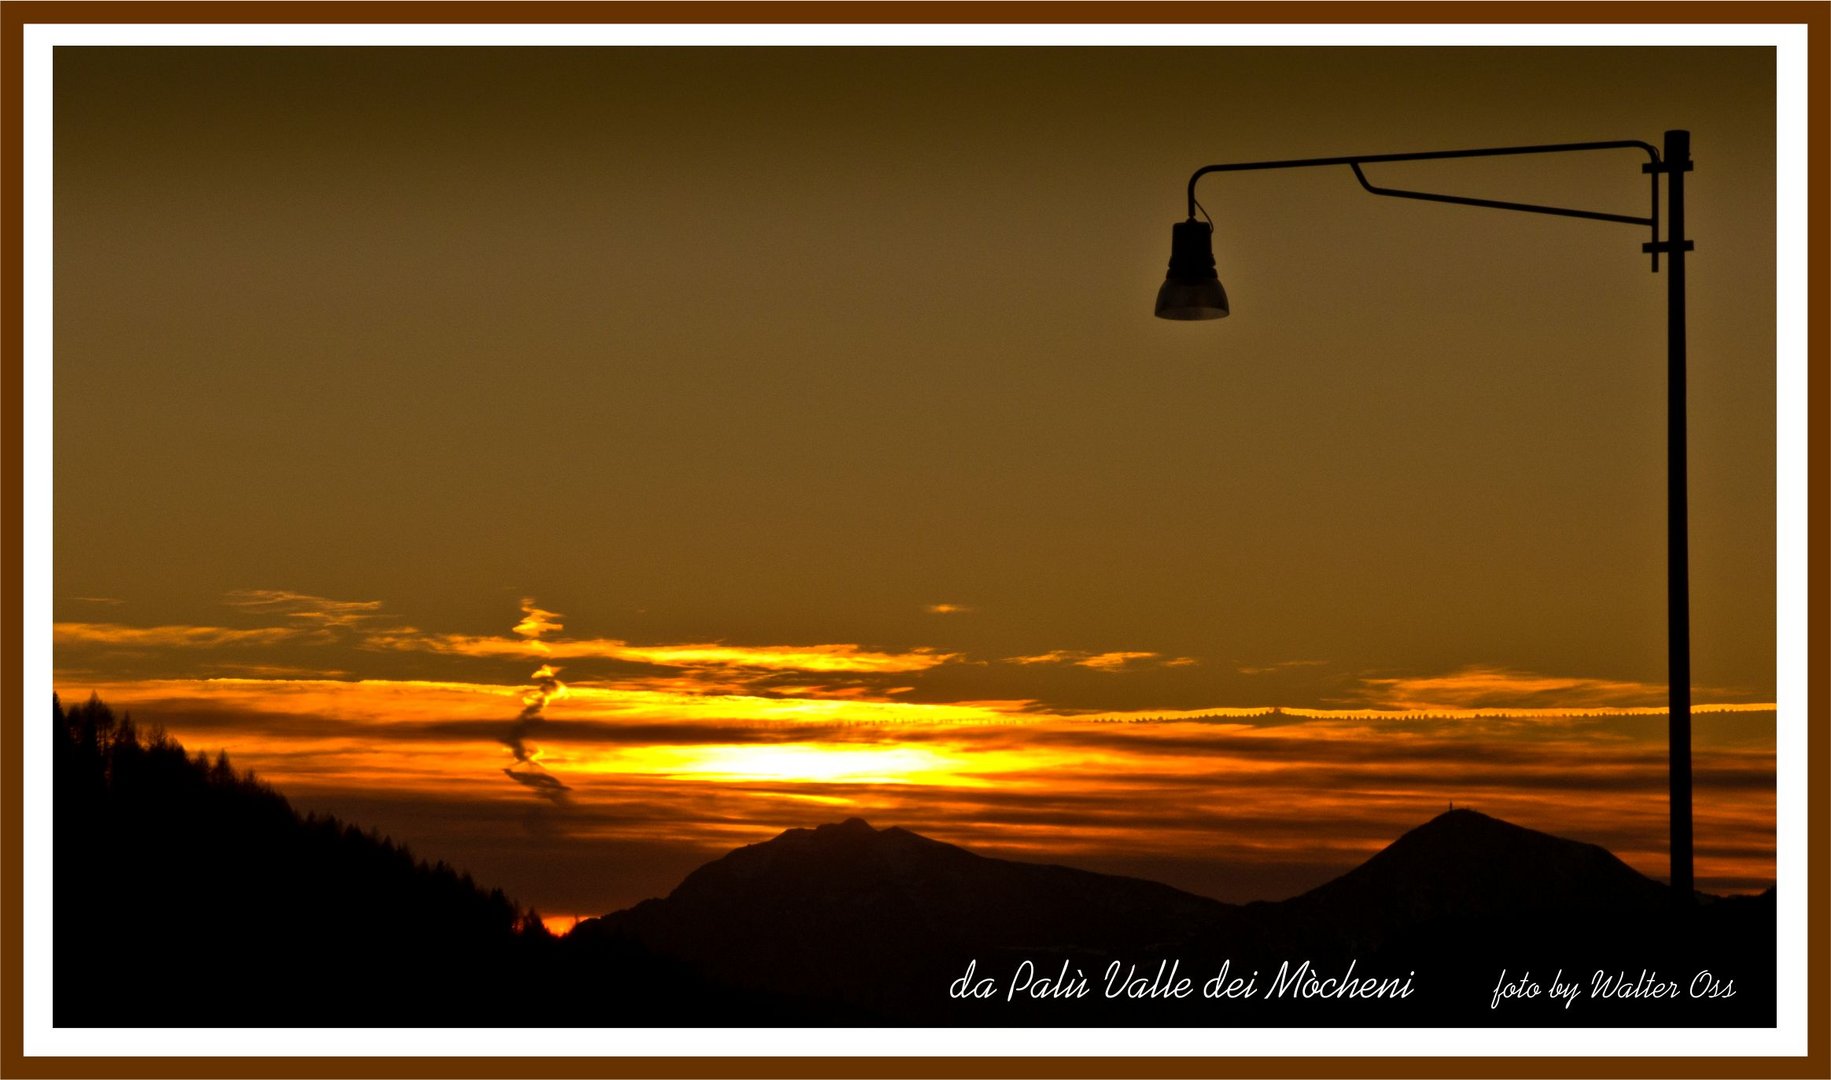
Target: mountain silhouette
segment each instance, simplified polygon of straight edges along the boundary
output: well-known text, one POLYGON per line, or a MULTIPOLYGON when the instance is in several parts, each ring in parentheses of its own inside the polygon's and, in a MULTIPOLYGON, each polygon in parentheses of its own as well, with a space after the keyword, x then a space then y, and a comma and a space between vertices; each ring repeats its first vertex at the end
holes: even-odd
POLYGON ((1667 886, 1642 875, 1599 846, 1557 837, 1463 809, 1432 818, 1338 878, 1291 900, 1234 906, 1144 880, 982 856, 897 827, 878 829, 858 818, 787 833, 731 852, 693 871, 670 895, 579 924, 569 939, 586 948, 622 943, 677 960, 714 983, 770 995, 822 1023, 1393 1024, 1454 1025, 1772 1023, 1773 893, 1689 907, 1675 904, 1667 886), (1416 977, 1404 1001, 1268 1000, 1234 1002, 1104 999, 1105 976, 1114 962, 1119 980, 1173 963, 1200 981, 1227 965, 1265 978, 1307 962, 1317 971, 1416 977), (1741 974, 1734 1001, 1610 1001, 1576 1014, 1542 1008, 1497 1015, 1490 1002, 1501 971, 1548 964, 1543 974, 1618 966, 1627 976, 1663 968, 1686 983, 1702 968, 1741 974), (1086 977, 1091 991, 1083 1000, 1040 1002, 1006 994, 1024 962, 1034 975, 1086 977), (959 1000, 946 993, 968 966, 997 982, 997 1002, 959 1000))
POLYGON ((1604 848, 1529 829, 1467 809, 1448 811, 1406 833, 1356 868, 1294 899, 1272 906, 1278 920, 1342 938, 1355 947, 1372 946, 1409 927, 1451 919, 1468 920, 1540 918, 1564 913, 1602 914, 1659 911, 1670 903, 1669 888, 1637 872, 1604 848))
POLYGON ((787 831, 769 841, 740 848, 690 873, 666 900, 650 900, 610 917, 611 922, 660 934, 707 919, 721 920, 732 934, 783 928, 799 923, 820 934, 844 934, 854 926, 877 929, 890 919, 921 937, 997 940, 1018 944, 1055 945, 1081 941, 1101 933, 1115 934, 1123 945, 1182 939, 1193 929, 1226 916, 1234 906, 1150 881, 1051 865, 988 858, 898 827, 876 829, 858 817, 840 823, 787 831), (1123 918, 1122 929, 1108 929, 1123 918))
POLYGON ((583 943, 626 938, 739 986, 820 998, 842 984, 849 1006, 881 1004, 906 995, 904 985, 882 985, 885 971, 900 971, 917 980, 961 974, 946 971, 953 958, 978 952, 1087 953, 1169 947, 1230 919, 1237 908, 1154 882, 1051 865, 988 858, 898 827, 876 829, 860 818, 810 829, 792 829, 766 842, 740 848, 691 872, 669 896, 578 925, 569 937, 583 943))

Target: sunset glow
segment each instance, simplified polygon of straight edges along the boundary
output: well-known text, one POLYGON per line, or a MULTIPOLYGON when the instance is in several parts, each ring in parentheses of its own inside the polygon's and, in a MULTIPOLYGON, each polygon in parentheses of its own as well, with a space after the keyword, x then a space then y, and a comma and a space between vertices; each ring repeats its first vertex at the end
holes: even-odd
MULTIPOLYGON (((812 672, 911 672, 924 670, 954 660, 954 655, 923 649, 897 654, 872 651, 853 644, 742 647, 708 643, 639 646, 617 639, 564 639, 546 640, 392 632, 376 634, 369 639, 373 647, 449 654, 477 658, 525 655, 531 650, 553 658, 615 660, 669 667, 729 667, 812 672)), ((102 634, 95 626, 74 627, 78 636, 102 634)), ((516 629, 537 625, 525 620, 516 629)))
MULTIPOLYGON (((967 701, 908 700, 915 686, 773 687, 735 694, 689 677, 744 656, 826 673, 829 661, 893 655, 847 646, 627 647, 654 668, 684 667, 678 680, 584 672, 563 684, 552 661, 569 654, 557 615, 528 603, 501 655, 541 657, 525 683, 412 679, 199 678, 63 679, 66 695, 94 693, 200 749, 224 748, 306 806, 409 822, 398 830, 424 847, 586 845, 576 850, 713 852, 799 825, 858 815, 991 852, 1143 874, 1236 900, 1290 893, 1340 871, 1451 802, 1607 846, 1650 875, 1664 869, 1664 712, 1642 702, 1658 689, 1485 669, 1362 684, 1385 708, 1226 707, 1202 710, 1062 711, 1029 699, 967 701), (459 807, 464 837, 448 834, 413 807, 459 807), (1562 708, 1536 704, 1561 691, 1573 702, 1562 708)), ((1708 889, 1762 888, 1773 876, 1775 707, 1760 702, 1698 706, 1699 877, 1708 889)), ((108 642, 156 640, 180 658, 206 638, 162 628, 154 638, 84 626, 59 638, 67 656, 108 642)), ((529 872, 526 889, 535 905, 565 911, 600 900, 529 872)), ((1137 650, 1026 657, 1105 671, 1156 655, 1137 650)), ((665 888, 664 877, 631 874, 606 888, 622 903, 665 888)), ((391 630, 345 627, 346 648, 392 651, 391 630)), ((495 663, 495 652, 466 651, 470 663, 495 663)), ((941 656, 917 647, 902 656, 941 656)))

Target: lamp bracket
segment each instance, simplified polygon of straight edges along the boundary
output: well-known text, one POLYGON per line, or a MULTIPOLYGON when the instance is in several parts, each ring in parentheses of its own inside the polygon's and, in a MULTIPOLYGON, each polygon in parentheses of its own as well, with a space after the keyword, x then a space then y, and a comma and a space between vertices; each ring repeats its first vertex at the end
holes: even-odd
POLYGON ((1365 191, 1377 195, 1631 224, 1651 229, 1652 241, 1642 249, 1652 254, 1652 270, 1659 271, 1659 252, 1676 250, 1660 242, 1658 221, 1659 211, 1658 172, 1690 171, 1690 161, 1662 162, 1658 149, 1640 140, 1618 140, 1614 141, 1501 147, 1475 149, 1231 163, 1205 166, 1195 171, 1188 183, 1189 217, 1195 217, 1195 184, 1206 173, 1348 165, 1365 191), (1651 175, 1651 213, 1644 217, 1579 209, 1380 187, 1370 182, 1361 167, 1369 163, 1538 154, 1634 148, 1645 153, 1649 160, 1641 170, 1651 175))
POLYGON ((1413 191, 1376 186, 1368 180, 1358 161, 1350 161, 1349 165, 1363 188, 1370 193, 1378 195, 1426 200, 1457 204, 1625 223, 1646 226, 1653 225, 1653 218, 1536 204, 1520 203, 1435 193, 1413 191))

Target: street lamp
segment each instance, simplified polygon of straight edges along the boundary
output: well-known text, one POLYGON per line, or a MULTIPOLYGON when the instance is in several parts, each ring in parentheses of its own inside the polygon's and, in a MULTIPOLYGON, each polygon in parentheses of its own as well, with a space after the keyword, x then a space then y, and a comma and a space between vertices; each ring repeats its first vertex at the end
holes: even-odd
POLYGON ((1692 820, 1687 498, 1685 256, 1694 246, 1684 235, 1684 174, 1692 170, 1689 131, 1672 129, 1664 133, 1663 151, 1645 142, 1628 140, 1233 163, 1202 166, 1189 178, 1187 219, 1173 226, 1173 247, 1167 275, 1156 300, 1156 316, 1177 321, 1222 318, 1231 312, 1212 254, 1212 224, 1196 220, 1195 184, 1208 173, 1330 166, 1348 166, 1366 192, 1378 195, 1632 224, 1651 229, 1651 238, 1641 249, 1651 255, 1653 272, 1660 272, 1660 255, 1667 255, 1668 434, 1669 796, 1671 883, 1675 896, 1689 902, 1694 890, 1692 820), (1649 159, 1641 168, 1650 178, 1651 213, 1645 217, 1378 187, 1368 181, 1362 166, 1375 163, 1613 150, 1641 150, 1649 159), (1666 239, 1660 239, 1660 175, 1666 176, 1666 239))

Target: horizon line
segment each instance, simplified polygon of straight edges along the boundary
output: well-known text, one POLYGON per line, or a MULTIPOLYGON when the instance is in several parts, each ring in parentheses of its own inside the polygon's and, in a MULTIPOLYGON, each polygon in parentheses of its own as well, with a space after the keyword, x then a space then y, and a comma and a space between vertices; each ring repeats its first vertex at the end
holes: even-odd
MULTIPOLYGON (((1475 707, 1453 706, 1418 708, 1323 708, 1269 705, 1253 707, 1221 707, 1197 710, 1134 710, 1086 714, 1066 718, 1091 722, 1142 722, 1189 720, 1209 717, 1250 718, 1278 715, 1325 719, 1522 718, 1569 717, 1653 716, 1670 714, 1669 706, 1657 706, 1475 707)), ((1778 712, 1777 702, 1752 703, 1693 703, 1689 709, 1694 713, 1778 712)))
MULTIPOLYGON (((1525 719, 1567 717, 1633 717, 1669 715, 1667 705, 1625 706, 1592 705, 1475 707, 1451 705, 1409 708, 1355 707, 1314 707, 1285 705, 1215 706, 1195 709, 1053 710, 1032 701, 988 701, 922 702, 890 697, 874 698, 716 693, 700 694, 674 690, 681 698, 751 698, 764 701, 803 701, 839 704, 900 706, 913 708, 986 707, 989 715, 981 717, 936 717, 860 718, 851 722, 904 723, 987 723, 1053 720, 1081 723, 1125 723, 1170 722, 1206 719, 1256 719, 1278 715, 1307 719, 1525 719)), ((212 676, 166 676, 134 679, 75 679, 77 692, 85 681, 93 684, 89 692, 100 696, 102 688, 118 691, 128 684, 148 687, 157 685, 278 686, 392 686, 511 695, 520 693, 525 683, 482 683, 458 680, 363 678, 212 676)), ((1692 703, 1692 714, 1778 713, 1777 702, 1692 703)), ((572 683, 571 692, 612 691, 616 688, 572 683)))

